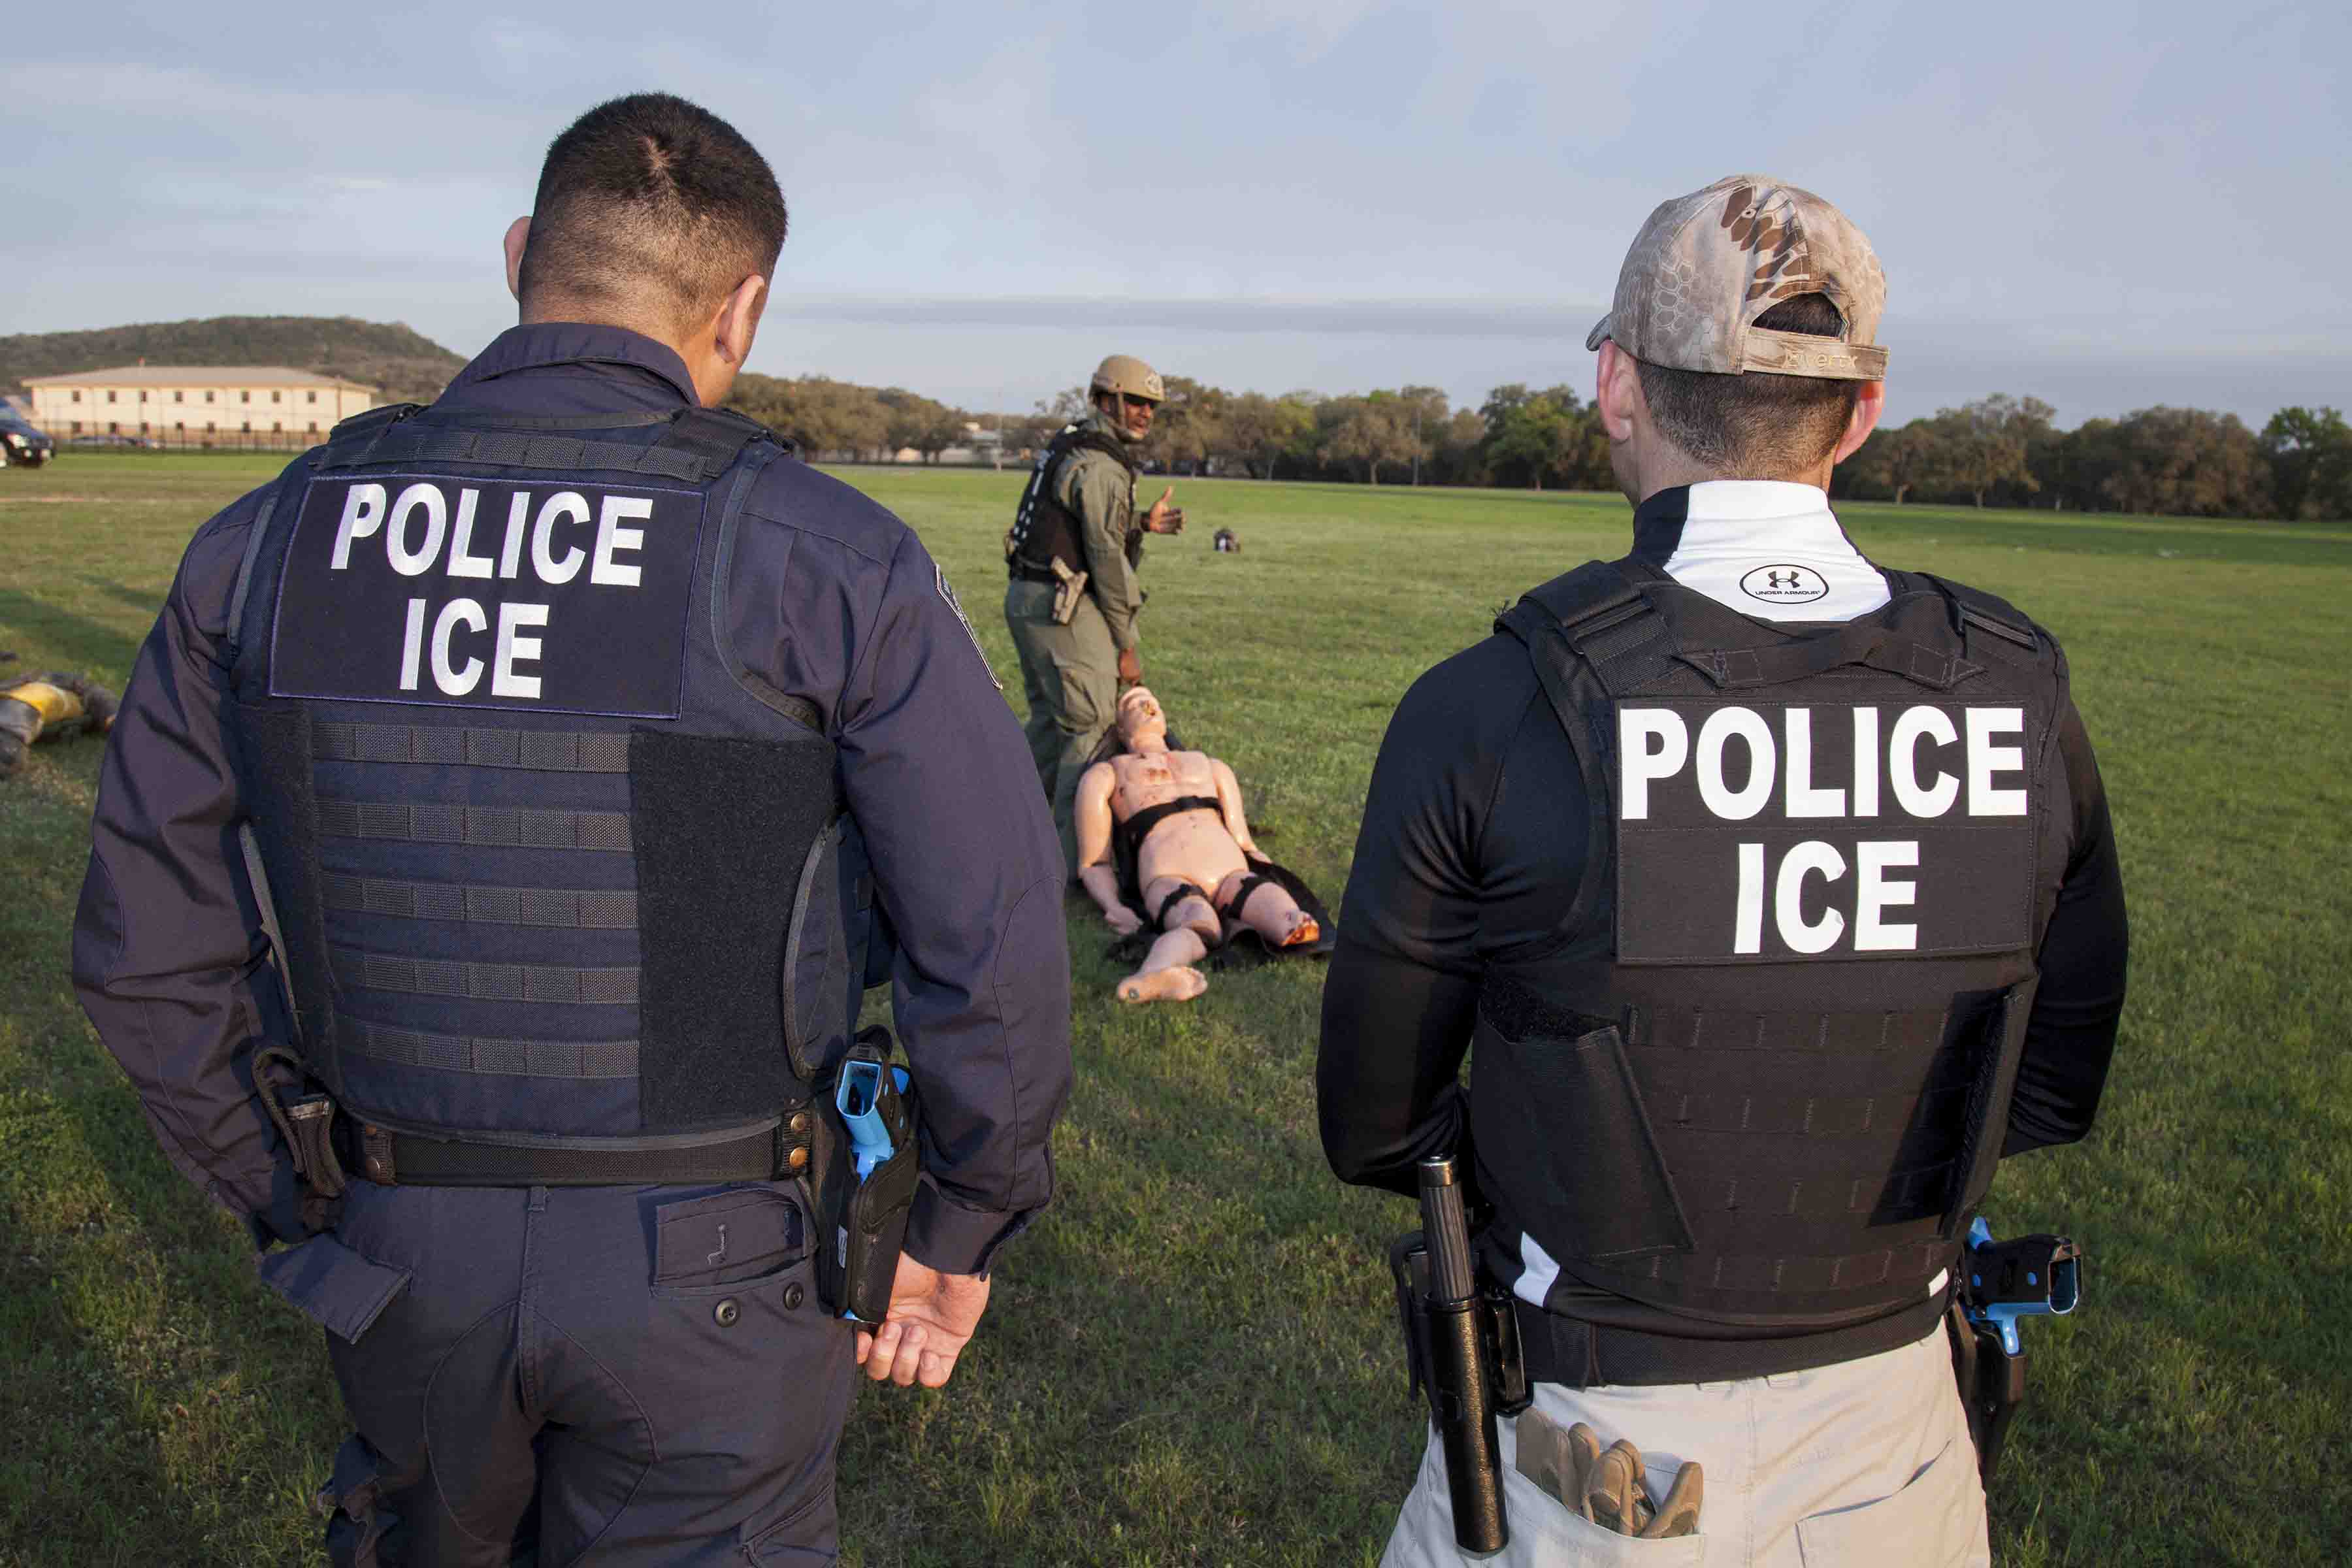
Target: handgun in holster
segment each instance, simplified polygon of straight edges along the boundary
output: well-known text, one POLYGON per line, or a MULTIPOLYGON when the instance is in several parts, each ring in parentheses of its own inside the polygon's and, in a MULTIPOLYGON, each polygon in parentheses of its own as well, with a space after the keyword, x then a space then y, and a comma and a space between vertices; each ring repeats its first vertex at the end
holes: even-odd
POLYGON ((2040 1234, 1997 1243, 1981 1215, 1974 1220, 1958 1265, 1960 1279, 1948 1319, 1955 1374, 1979 1458, 1981 1481, 1990 1489, 2008 1428, 2025 1394, 2027 1361, 2018 1326, 2022 1316, 2070 1314, 2079 1302, 2082 1249, 2069 1237, 2040 1234))
POLYGON ((892 1040, 887 1030, 877 1026, 861 1030, 818 1095, 824 1146, 816 1152, 824 1177, 817 1202, 820 1236, 828 1238, 818 1247, 820 1298, 831 1312, 871 1327, 886 1318, 919 1173, 917 1093, 906 1069, 890 1065, 892 1040))
POLYGON ((1405 1342, 1410 1392, 1425 1396, 1444 1457, 1457 1544, 1466 1552, 1499 1552, 1510 1539, 1503 1498, 1496 1419, 1525 1410, 1532 1399, 1509 1292, 1478 1281, 1471 1258, 1466 1211, 1452 1159, 1422 1162, 1423 1229, 1400 1237, 1390 1247, 1389 1260, 1405 1342))
POLYGON ((1056 580, 1053 605, 1053 615, 1056 623, 1066 626, 1072 621, 1089 580, 1088 573, 1074 570, 1056 555, 1051 562, 1051 569, 1056 580))

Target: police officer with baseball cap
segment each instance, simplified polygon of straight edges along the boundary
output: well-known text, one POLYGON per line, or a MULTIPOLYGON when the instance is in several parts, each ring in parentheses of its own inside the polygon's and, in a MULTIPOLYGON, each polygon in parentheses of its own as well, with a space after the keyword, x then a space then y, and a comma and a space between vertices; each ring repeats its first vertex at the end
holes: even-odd
POLYGON ((991 1259, 1050 1197, 1049 1131, 1068 1090, 1067 973, 1056 850, 1013 724, 939 569, 904 523, 717 405, 751 350, 787 219, 768 163, 724 121, 658 93, 596 107, 557 137, 505 253, 521 315, 432 404, 363 414, 198 531, 131 680, 101 783, 73 951, 78 988, 176 1165, 252 1228, 266 1281, 320 1322, 354 1426, 321 1499, 337 1563, 497 1564, 534 1544, 542 1563, 833 1560, 834 1459, 856 1364, 898 1384, 946 1383, 987 1301, 991 1259), (845 1142, 826 1114, 867 977, 888 977, 906 1051, 892 1178, 906 1239, 870 1331, 847 1323, 833 1269, 845 1142))
POLYGON ((1171 505, 1171 486, 1146 510, 1136 508, 1137 448, 1148 437, 1165 394, 1161 375, 1133 355, 1113 354, 1102 361, 1090 381, 1091 412, 1057 433, 1038 458, 1006 538, 1006 622, 1020 662, 1029 710, 1026 730, 1031 753, 1070 864, 1076 866, 1072 823, 1076 783, 1112 723, 1118 684, 1141 681, 1138 624, 1145 595, 1138 579, 1145 532, 1180 532, 1183 512, 1171 505))
MULTIPOLYGON (((1638 234, 1600 326, 1597 402, 1633 514, 1632 551, 1531 590, 1485 640, 1426 673, 1400 705, 1377 763, 1325 997, 1318 1083, 1324 1146, 1344 1180, 1412 1191, 1416 1160, 1458 1150, 1491 1209, 1477 1251, 1514 1310, 1534 1405, 1500 1431, 1512 1561, 1677 1560, 1675 1542, 1609 1544, 1644 1518, 1630 1482, 1666 1509, 1651 1533, 1696 1530, 1708 1563, 1987 1562, 1985 1507, 1942 1329, 1962 1241, 2001 1156, 2083 1138, 2103 1089, 2123 995, 2126 920, 2105 797, 2057 642, 2020 610, 1973 587, 1865 560, 1826 504, 1830 471, 1866 439, 1883 407, 1882 271, 1863 234, 1830 203, 1773 178, 1740 175, 1662 205, 1638 234), (1528 1460, 1538 1433, 1551 1445, 1630 1448, 1607 1465, 1528 1460), (1670 1506, 1676 1479, 1705 1484, 1696 1510, 1670 1506)), ((1458 1562, 1442 1455, 1433 1446, 1389 1543, 1388 1564, 1458 1562)))

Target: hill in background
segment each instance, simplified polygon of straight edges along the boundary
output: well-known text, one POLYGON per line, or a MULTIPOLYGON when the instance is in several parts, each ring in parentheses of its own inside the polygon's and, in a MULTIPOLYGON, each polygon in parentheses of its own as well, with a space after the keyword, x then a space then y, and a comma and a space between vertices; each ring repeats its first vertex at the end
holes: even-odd
POLYGON ((175 322, 139 324, 88 331, 0 336, 0 392, 23 393, 23 378, 132 364, 142 359, 153 365, 275 365, 331 374, 380 388, 383 402, 431 402, 467 360, 401 324, 374 323, 347 317, 232 316, 175 322))

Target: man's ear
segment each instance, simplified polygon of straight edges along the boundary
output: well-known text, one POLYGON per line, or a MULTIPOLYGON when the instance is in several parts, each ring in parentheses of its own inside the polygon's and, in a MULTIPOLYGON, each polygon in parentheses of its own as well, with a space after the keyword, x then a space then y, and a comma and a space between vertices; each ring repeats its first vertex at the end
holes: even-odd
POLYGON ((503 242, 507 283, 511 294, 520 303, 520 268, 530 228, 530 216, 525 216, 515 219, 506 231, 503 242))
POLYGON ((1633 437, 1637 411, 1645 407, 1636 362, 1611 338, 1601 344, 1597 364, 1594 403, 1608 437, 1613 442, 1626 442, 1633 437))
POLYGON ((740 282, 721 305, 712 326, 712 350, 721 361, 740 370, 751 352, 766 300, 768 280, 755 274, 740 282))
POLYGON ((1844 434, 1836 447, 1832 459, 1832 466, 1851 457, 1864 443, 1877 426, 1885 408, 1885 386, 1883 381, 1868 381, 1863 383, 1844 434))

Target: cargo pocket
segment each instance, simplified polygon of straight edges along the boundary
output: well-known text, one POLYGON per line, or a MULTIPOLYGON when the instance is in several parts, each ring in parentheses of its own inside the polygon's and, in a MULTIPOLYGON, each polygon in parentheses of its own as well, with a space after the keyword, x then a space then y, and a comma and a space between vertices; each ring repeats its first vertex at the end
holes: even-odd
POLYGON ((1627 1060, 1620 1030, 1613 1023, 1573 1037, 1531 1033, 1515 1039, 1504 1034, 1482 1007, 1474 1037, 1471 1093, 1480 1134, 1482 1163, 1549 1173, 1548 1205, 1566 1225, 1561 1237, 1580 1256, 1605 1266, 1658 1253, 1691 1250, 1694 1241, 1627 1060))
POLYGON ((707 1196, 658 1205, 654 1210, 655 1254, 651 1289, 655 1297, 687 1300, 726 1293, 782 1277, 805 1258, 808 1235, 800 1205, 787 1187, 740 1187, 707 1196))
POLYGON ((356 1433, 346 1438, 336 1455, 331 1476, 315 1497, 316 1507, 328 1520, 324 1542, 332 1568, 380 1568, 397 1560, 397 1554, 385 1550, 387 1534, 399 1523, 398 1516, 383 1505, 383 1463, 381 1456, 356 1433))
POLYGON ((1896 1561, 1919 1568, 1958 1568, 1986 1561, 1986 1519, 1980 1492, 1972 1484, 1974 1454, 1951 1443, 1897 1492, 1877 1500, 1800 1520, 1797 1531, 1805 1568, 1874 1568, 1896 1561))
POLYGON ((802 868, 792 910, 780 978, 780 998, 787 1056, 793 1073, 803 1084, 815 1082, 843 1053, 848 1031, 847 999, 852 992, 846 902, 841 896, 842 847, 846 819, 837 818, 815 837, 802 868))
POLYGON ((790 1508, 783 1517, 755 1529, 747 1523, 740 1545, 746 1562, 786 1568, 825 1568, 838 1561, 838 1526, 832 1475, 828 1473, 816 1494, 790 1508))

